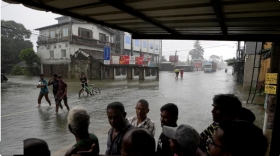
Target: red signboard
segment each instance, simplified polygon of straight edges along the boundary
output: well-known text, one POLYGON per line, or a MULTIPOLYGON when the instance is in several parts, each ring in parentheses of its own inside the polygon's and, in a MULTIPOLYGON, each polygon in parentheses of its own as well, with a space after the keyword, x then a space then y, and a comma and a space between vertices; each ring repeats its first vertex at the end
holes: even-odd
POLYGON ((143 57, 135 57, 135 63, 138 65, 143 65, 143 57))
POLYGON ((198 68, 202 67, 202 62, 195 62, 193 63, 194 67, 198 68))
POLYGON ((127 55, 123 55, 119 57, 121 58, 120 59, 119 64, 129 64, 130 57, 127 55))
POLYGON ((177 55, 176 54, 176 58, 175 60, 175 55, 171 55, 170 57, 169 55, 169 62, 178 62, 178 60, 179 56, 177 55))

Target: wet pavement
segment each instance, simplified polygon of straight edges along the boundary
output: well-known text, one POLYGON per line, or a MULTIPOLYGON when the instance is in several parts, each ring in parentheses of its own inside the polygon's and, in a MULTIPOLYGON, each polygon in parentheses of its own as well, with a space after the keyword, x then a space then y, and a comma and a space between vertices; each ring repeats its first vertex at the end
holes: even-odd
MULTIPOLYGON (((171 72, 160 72, 160 81, 148 80, 144 81, 132 80, 113 80, 95 81, 91 80, 89 84, 94 84, 101 89, 101 94, 94 96, 78 98, 79 83, 79 79, 65 79, 68 85, 68 100, 70 108, 78 105, 86 108, 91 117, 90 121, 89 132, 94 133, 99 137, 101 155, 105 153, 107 137, 107 133, 110 128, 106 114, 106 105, 114 101, 118 101, 124 104, 129 117, 135 115, 135 105, 138 100, 142 98, 146 99, 150 104, 150 111, 148 115, 156 124, 156 130, 155 139, 157 140, 161 132, 160 121, 160 107, 167 103, 175 103, 179 108, 179 115, 178 124, 188 124, 196 128, 198 132, 203 131, 212 121, 211 109, 212 99, 215 94, 224 93, 233 93, 239 96, 244 104, 247 97, 247 93, 243 91, 241 86, 234 81, 230 70, 226 74, 222 69, 214 73, 204 73, 203 71, 185 72, 183 79, 174 80, 175 74, 171 72)), ((4 155, 23 154, 23 140, 29 138, 38 138, 46 140, 53 156, 62 156, 75 142, 75 138, 69 131, 67 125, 67 116, 68 114, 66 109, 60 110, 58 115, 55 114, 54 99, 51 93, 49 95, 52 105, 50 108, 44 98, 42 100, 42 106, 37 109, 37 99, 39 91, 35 86, 38 82, 38 77, 10 76, 8 83, 2 83, 1 89, 2 127, 2 136, 0 146, 0 154, 4 155)), ((263 115, 263 106, 255 105, 245 105, 261 115, 257 115, 259 119, 258 123, 261 128, 262 122, 259 116, 263 115)), ((52 93, 52 86, 48 88, 52 93)))

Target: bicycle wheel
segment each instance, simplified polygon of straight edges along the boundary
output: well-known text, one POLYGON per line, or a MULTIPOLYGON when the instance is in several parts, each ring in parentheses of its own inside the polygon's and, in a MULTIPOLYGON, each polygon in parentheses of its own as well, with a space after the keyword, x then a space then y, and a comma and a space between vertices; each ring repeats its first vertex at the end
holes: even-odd
POLYGON ((84 90, 86 89, 81 89, 83 90, 80 90, 78 94, 80 99, 81 97, 82 96, 88 97, 88 92, 84 90))
POLYGON ((91 92, 92 94, 93 95, 100 94, 100 89, 96 87, 93 87, 91 92))

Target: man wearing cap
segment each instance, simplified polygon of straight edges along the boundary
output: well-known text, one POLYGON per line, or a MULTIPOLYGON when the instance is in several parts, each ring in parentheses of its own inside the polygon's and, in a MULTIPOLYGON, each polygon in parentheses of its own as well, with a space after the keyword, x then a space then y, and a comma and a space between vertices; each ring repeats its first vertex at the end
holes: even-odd
POLYGON ((57 91, 58 93, 59 82, 57 78, 58 78, 58 75, 57 74, 53 74, 52 78, 48 81, 48 86, 52 85, 53 87, 53 95, 56 100, 57 91))
POLYGON ((49 92, 47 87, 48 83, 44 78, 44 76, 42 73, 40 76, 39 84, 35 86, 38 88, 41 88, 38 98, 38 107, 40 107, 42 98, 43 98, 44 95, 47 102, 48 102, 51 107, 51 103, 48 97, 48 94, 49 92))
POLYGON ((212 117, 214 122, 206 129, 200 134, 201 140, 199 148, 209 156, 210 155, 209 150, 207 144, 207 139, 208 141, 210 137, 211 139, 213 135, 218 128, 219 127, 219 123, 223 121, 230 121, 235 120, 237 119, 242 106, 242 104, 238 98, 232 94, 218 94, 220 95, 215 95, 213 99, 213 105, 212 103, 213 108, 211 112, 212 112, 212 117))
POLYGON ((67 84, 62 80, 62 76, 58 76, 59 86, 58 91, 56 97, 56 113, 58 113, 58 108, 60 105, 61 109, 62 107, 61 101, 63 100, 64 101, 64 105, 65 105, 68 111, 69 111, 69 107, 67 103, 67 84))
POLYGON ((200 137, 197 131, 192 127, 188 125, 183 124, 177 127, 173 127, 163 126, 163 134, 170 138, 169 142, 170 144, 171 150, 175 153, 174 156, 196 156, 196 152, 200 142, 200 137))

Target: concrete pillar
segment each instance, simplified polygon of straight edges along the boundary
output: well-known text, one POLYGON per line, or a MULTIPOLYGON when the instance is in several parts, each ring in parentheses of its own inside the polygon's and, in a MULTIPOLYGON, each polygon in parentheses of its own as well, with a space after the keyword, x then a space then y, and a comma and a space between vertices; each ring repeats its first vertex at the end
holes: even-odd
POLYGON ((115 68, 109 68, 109 77, 110 79, 114 79, 115 77, 115 68))
POLYGON ((133 79, 133 71, 132 73, 133 68, 129 67, 127 69, 127 79, 133 79))
POLYGON ((41 64, 41 74, 45 74, 43 72, 43 64, 41 64))
POLYGON ((71 78, 71 73, 72 75, 71 70, 71 64, 68 64, 68 70, 67 74, 68 72, 67 77, 70 78, 71 78))
POLYGON ((144 80, 145 78, 145 68, 139 68, 139 80, 144 80))
POLYGON ((156 80, 159 81, 159 68, 157 66, 156 71, 156 80))

